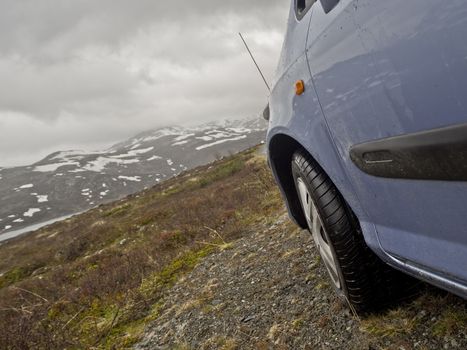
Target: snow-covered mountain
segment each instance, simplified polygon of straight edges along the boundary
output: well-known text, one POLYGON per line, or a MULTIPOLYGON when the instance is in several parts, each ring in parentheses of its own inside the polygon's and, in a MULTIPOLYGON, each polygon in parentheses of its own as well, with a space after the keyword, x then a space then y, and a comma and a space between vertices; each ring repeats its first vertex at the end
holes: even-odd
POLYGON ((114 146, 107 150, 98 152, 66 151, 57 152, 30 166, 0 169, 0 242, 2 234, 71 214, 86 210, 105 202, 113 201, 159 183, 184 171, 213 161, 218 158, 243 150, 260 143, 264 140, 267 124, 259 118, 211 123, 189 128, 179 127, 169 127, 146 132, 114 146))

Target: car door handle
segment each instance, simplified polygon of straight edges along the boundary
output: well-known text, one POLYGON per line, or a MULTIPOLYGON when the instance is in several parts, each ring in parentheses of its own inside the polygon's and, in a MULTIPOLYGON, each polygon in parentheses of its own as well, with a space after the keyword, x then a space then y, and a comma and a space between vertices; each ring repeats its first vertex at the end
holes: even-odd
POLYGON ((320 0, 323 7, 324 11, 326 14, 330 12, 339 2, 341 0, 320 0))

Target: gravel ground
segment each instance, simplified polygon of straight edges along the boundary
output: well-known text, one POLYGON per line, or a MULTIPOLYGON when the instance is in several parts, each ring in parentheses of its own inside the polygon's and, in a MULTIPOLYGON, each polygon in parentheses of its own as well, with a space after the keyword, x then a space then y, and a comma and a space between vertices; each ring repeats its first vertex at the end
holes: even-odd
POLYGON ((347 307, 337 298, 328 281, 327 274, 318 257, 311 237, 307 232, 296 229, 283 214, 274 225, 265 223, 257 226, 226 250, 216 252, 205 259, 188 275, 178 282, 165 297, 159 318, 148 327, 144 337, 136 349, 407 349, 467 349, 467 307, 464 301, 451 295, 428 287, 415 301, 397 306, 379 315, 372 315, 362 319, 352 315, 347 307))

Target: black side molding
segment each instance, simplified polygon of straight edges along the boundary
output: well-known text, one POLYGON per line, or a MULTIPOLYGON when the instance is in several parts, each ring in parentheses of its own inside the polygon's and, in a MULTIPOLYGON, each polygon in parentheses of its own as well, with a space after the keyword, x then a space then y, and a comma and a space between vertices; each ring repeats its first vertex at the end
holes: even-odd
POLYGON ((270 119, 270 109, 269 104, 268 104, 263 111, 263 118, 267 121, 271 120, 270 119))
POLYGON ((368 174, 380 177, 391 178, 425 180, 460 181, 467 181, 467 123, 453 126, 378 140, 357 145, 351 147, 350 154, 352 161, 363 171, 368 174))

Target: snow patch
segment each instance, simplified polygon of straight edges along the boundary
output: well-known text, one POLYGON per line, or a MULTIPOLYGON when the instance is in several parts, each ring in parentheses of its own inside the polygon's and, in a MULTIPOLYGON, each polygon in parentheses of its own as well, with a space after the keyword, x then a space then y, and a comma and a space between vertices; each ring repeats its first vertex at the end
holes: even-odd
MULTIPOLYGON (((238 134, 238 133, 243 134, 248 133, 248 134, 252 132, 252 130, 247 128, 235 128, 231 127, 226 129, 229 131, 231 131, 238 134)), ((258 131, 260 131, 260 129, 255 130, 258 131)))
POLYGON ((174 141, 179 142, 187 139, 193 136, 195 136, 195 134, 194 133, 190 133, 188 134, 182 135, 175 138, 174 141))
POLYGON ((37 166, 33 169, 33 171, 38 172, 54 172, 58 170, 60 168, 64 166, 78 166, 80 165, 79 162, 63 162, 61 163, 55 163, 37 166))
POLYGON ((80 160, 84 158, 85 156, 94 155, 98 155, 103 154, 105 153, 101 151, 89 152, 82 150, 71 150, 67 151, 63 151, 59 152, 56 156, 52 157, 51 160, 62 160, 67 161, 70 159, 76 160, 80 160))
POLYGON ((234 136, 240 136, 235 134, 223 132, 222 131, 214 130, 215 131, 208 132, 209 137, 216 139, 227 138, 234 136))
POLYGON ((33 217, 34 215, 35 214, 41 211, 41 209, 37 208, 31 208, 22 215, 25 217, 33 217))
POLYGON ((32 188, 35 186, 32 184, 26 184, 21 186, 20 185, 19 189, 27 189, 32 188))
POLYGON ((155 148, 153 147, 148 147, 150 148, 141 149, 131 150, 124 154, 113 156, 111 157, 114 158, 118 158, 116 159, 124 158, 133 157, 138 155, 147 153, 153 150, 155 148))
POLYGON ((234 138, 225 139, 221 140, 208 144, 197 147, 196 150, 199 150, 197 151, 204 149, 217 145, 227 142, 234 141, 242 140, 248 137, 246 135, 242 135, 234 138))
POLYGON ((178 146, 183 145, 188 143, 190 141, 178 141, 180 142, 173 143, 172 146, 178 146))
POLYGON ((37 198, 38 203, 43 203, 48 202, 48 195, 38 195, 36 196, 37 198))
MULTIPOLYGON (((141 177, 139 176, 135 176, 131 177, 129 176, 120 176, 117 178, 124 180, 136 182, 141 182, 141 177)), ((125 186, 127 185, 125 184, 124 184, 125 186)))
POLYGON ((171 127, 173 128, 168 128, 160 129, 156 131, 154 131, 152 135, 136 139, 136 140, 132 142, 147 142, 154 141, 167 136, 182 136, 186 135, 187 130, 186 129, 171 127))
POLYGON ((156 156, 153 156, 147 159, 147 161, 159 160, 163 158, 159 156, 154 155, 156 156))
POLYGON ((112 164, 112 163, 121 165, 124 164, 132 164, 137 163, 140 161, 137 159, 131 159, 127 160, 111 158, 103 157, 98 157, 95 161, 91 161, 85 166, 83 168, 89 171, 97 172, 101 172, 105 169, 107 165, 112 164))
POLYGON ((88 197, 92 197, 92 193, 93 191, 87 188, 86 189, 82 189, 81 191, 81 195, 84 196, 88 197))

